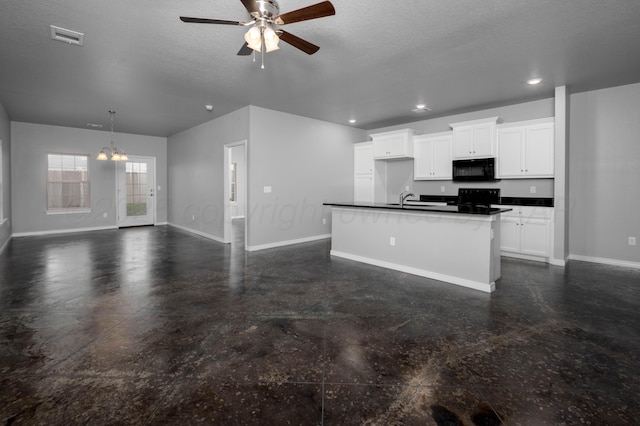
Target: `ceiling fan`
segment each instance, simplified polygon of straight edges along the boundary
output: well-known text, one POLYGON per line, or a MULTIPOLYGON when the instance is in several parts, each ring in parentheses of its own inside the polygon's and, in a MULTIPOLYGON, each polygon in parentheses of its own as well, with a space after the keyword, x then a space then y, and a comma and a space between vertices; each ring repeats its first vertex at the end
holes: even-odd
POLYGON ((279 14, 279 6, 276 0, 240 0, 249 13, 252 19, 248 22, 188 17, 181 16, 180 20, 187 23, 217 24, 223 25, 246 26, 250 28, 245 35, 246 42, 238 52, 237 55, 249 55, 255 51, 263 53, 279 49, 278 42, 281 40, 310 55, 318 51, 319 47, 277 27, 277 26, 335 15, 335 9, 329 0, 283 14, 279 14))

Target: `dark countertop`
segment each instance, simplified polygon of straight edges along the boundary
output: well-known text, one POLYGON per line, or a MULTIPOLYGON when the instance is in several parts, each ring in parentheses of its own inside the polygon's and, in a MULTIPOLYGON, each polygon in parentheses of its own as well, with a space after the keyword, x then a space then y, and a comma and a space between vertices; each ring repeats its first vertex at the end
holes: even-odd
MULTIPOLYGON (((502 196, 497 204, 504 205, 538 206, 543 207, 554 207, 554 199, 546 197, 506 197, 502 196)), ((457 205, 458 201, 458 196, 434 195, 420 195, 418 200, 426 202, 444 202, 450 205, 457 205)))
POLYGON ((406 205, 402 208, 396 204, 370 203, 346 202, 327 202, 322 205, 340 207, 363 208, 375 209, 394 210, 431 213, 446 213, 461 214, 484 215, 493 215, 513 210, 509 208, 492 208, 482 207, 460 206, 432 206, 410 205, 406 205))

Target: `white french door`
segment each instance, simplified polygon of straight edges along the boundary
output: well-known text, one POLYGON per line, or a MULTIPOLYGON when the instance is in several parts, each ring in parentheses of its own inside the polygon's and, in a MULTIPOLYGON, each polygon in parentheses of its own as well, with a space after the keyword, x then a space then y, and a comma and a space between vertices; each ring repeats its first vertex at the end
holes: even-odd
POLYGON ((118 227, 150 225, 155 225, 155 158, 151 157, 141 157, 129 156, 129 160, 117 162, 118 170, 117 176, 118 186, 118 227))

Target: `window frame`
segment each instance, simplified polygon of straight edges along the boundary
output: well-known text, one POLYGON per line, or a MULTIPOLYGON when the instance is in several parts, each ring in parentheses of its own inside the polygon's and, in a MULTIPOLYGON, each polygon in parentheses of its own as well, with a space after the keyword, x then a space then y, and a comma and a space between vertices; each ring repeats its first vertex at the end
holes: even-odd
MULTIPOLYGON (((73 153, 63 152, 47 152, 45 160, 45 210, 46 214, 54 214, 81 213, 91 212, 91 190, 90 167, 90 154, 73 153), (86 205, 79 207, 50 207, 49 202, 49 189, 50 183, 60 182, 64 182, 63 180, 57 181, 50 181, 49 175, 50 169, 49 160, 51 155, 58 156, 86 157, 86 180, 75 181, 82 184, 86 182, 86 189, 87 193, 86 197, 86 205)), ((74 163, 77 161, 74 157, 74 163)))

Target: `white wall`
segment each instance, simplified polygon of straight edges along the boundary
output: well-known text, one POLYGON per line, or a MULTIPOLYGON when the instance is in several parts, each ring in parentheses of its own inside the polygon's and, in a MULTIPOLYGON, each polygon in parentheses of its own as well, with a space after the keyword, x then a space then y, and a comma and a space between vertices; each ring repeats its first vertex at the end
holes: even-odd
MULTIPOLYGON (((396 200, 400 192, 404 190, 405 186, 409 186, 414 194, 457 196, 458 187, 500 188, 503 196, 518 197, 525 197, 532 196, 529 192, 530 186, 536 186, 536 197, 553 197, 553 179, 506 179, 495 182, 469 183, 455 183, 450 180, 446 181, 413 181, 413 160, 388 162, 387 171, 387 200, 396 200), (445 191, 441 193, 441 186, 445 186, 445 191)), ((369 131, 369 134, 405 128, 415 129, 417 134, 424 134, 451 131, 449 124, 453 123, 498 116, 506 123, 549 117, 554 117, 554 98, 544 99, 466 113, 428 119, 391 127, 380 128, 369 131)))
POLYGON ((169 210, 168 216, 170 224, 222 241, 224 236, 224 145, 249 139, 249 106, 182 132, 168 138, 169 210))
POLYGON ((570 196, 570 224, 569 228, 571 257, 585 257, 591 260, 628 262, 640 265, 640 84, 629 85, 570 95, 570 196), (636 236, 639 245, 628 246, 628 236, 636 236))
POLYGON ((248 187, 249 196, 247 213, 248 247, 252 249, 293 241, 317 238, 330 234, 330 209, 322 206, 323 201, 353 200, 353 144, 365 140, 365 131, 344 126, 252 106, 250 121, 251 132, 248 153, 249 178, 248 187), (271 187, 272 193, 264 193, 264 186, 271 187), (324 217, 328 223, 321 223, 324 217))
MULTIPOLYGON (((96 160, 97 153, 104 146, 108 146, 110 141, 110 132, 17 122, 11 122, 12 141, 11 164, 13 234, 40 233, 113 227, 117 225, 116 206, 116 179, 114 162, 96 160), (89 163, 91 212, 85 213, 46 215, 46 157, 47 153, 87 154, 90 159, 89 163)), ((156 183, 162 187, 162 191, 157 191, 157 209, 156 222, 161 223, 167 221, 167 209, 166 138, 115 133, 115 145, 125 150, 129 155, 156 156, 156 183)))
POLYGON ((11 193, 11 134, 10 123, 8 115, 2 104, 0 102, 0 138, 2 141, 2 176, 0 176, 2 184, 2 211, 0 215, 0 254, 8 242, 12 234, 11 193), (2 222, 3 219, 7 219, 6 221, 2 222))

